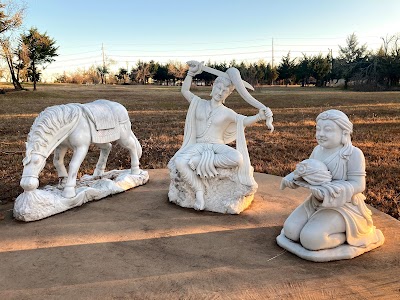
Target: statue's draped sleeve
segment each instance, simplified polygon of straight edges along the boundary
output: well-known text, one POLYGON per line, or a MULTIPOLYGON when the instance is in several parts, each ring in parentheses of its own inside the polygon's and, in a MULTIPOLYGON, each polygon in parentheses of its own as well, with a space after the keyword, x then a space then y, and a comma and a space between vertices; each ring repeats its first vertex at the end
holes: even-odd
POLYGON ((199 102, 203 101, 205 101, 198 97, 199 96, 194 96, 191 101, 188 109, 185 122, 184 135, 183 142, 181 148, 177 151, 172 159, 173 159, 186 147, 195 143, 196 143, 196 137, 195 118, 196 110, 199 104, 199 102))

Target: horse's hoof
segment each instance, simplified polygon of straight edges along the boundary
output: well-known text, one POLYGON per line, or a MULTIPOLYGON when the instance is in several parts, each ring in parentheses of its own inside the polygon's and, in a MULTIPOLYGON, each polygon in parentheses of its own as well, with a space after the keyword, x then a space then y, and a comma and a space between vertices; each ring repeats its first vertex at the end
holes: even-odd
POLYGON ((139 168, 135 169, 137 168, 131 170, 131 172, 132 175, 138 175, 142 172, 141 171, 139 168))
POLYGON ((93 176, 95 179, 98 178, 102 177, 104 173, 104 171, 102 170, 95 169, 94 174, 93 172, 93 176))
POLYGON ((59 182, 57 186, 57 188, 61 190, 64 189, 67 179, 66 177, 59 177, 59 182))
POLYGON ((75 188, 73 187, 65 187, 62 193, 62 196, 65 198, 72 198, 76 196, 75 188))

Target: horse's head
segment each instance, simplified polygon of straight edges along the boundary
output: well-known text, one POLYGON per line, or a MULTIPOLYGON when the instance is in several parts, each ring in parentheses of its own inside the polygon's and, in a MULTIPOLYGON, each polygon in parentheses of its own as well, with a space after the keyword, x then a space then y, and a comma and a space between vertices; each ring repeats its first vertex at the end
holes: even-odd
POLYGON ((22 177, 20 182, 20 186, 26 191, 32 191, 38 188, 39 184, 39 174, 45 166, 46 157, 41 154, 37 152, 32 152, 32 150, 27 150, 26 156, 23 161, 24 167, 22 177))

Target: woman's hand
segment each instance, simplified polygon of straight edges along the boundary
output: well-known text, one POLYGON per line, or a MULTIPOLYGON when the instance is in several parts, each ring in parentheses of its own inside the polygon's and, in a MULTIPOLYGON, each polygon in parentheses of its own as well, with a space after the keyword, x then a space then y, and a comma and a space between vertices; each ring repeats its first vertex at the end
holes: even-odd
POLYGON ((323 190, 319 189, 317 186, 313 186, 315 187, 310 188, 312 194, 317 200, 322 201, 324 200, 324 194, 323 190))
POLYGON ((298 184, 297 186, 293 181, 293 174, 291 173, 289 174, 283 178, 280 185, 280 189, 282 190, 288 187, 292 189, 294 189, 298 188, 298 184))

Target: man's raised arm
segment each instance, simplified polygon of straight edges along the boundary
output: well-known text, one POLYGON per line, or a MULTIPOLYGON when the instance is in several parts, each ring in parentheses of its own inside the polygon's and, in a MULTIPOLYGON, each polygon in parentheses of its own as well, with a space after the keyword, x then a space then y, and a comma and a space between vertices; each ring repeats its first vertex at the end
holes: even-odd
POLYGON ((183 82, 181 89, 183 96, 188 100, 189 104, 195 95, 191 92, 190 93, 190 89, 192 82, 192 78, 196 75, 202 73, 202 70, 203 62, 200 63, 196 61, 190 61, 186 63, 189 65, 189 69, 186 77, 183 82))
POLYGON ((192 75, 191 75, 188 73, 182 84, 181 91, 183 95, 187 100, 188 100, 189 104, 195 95, 191 92, 190 93, 190 89, 192 81, 192 75))

